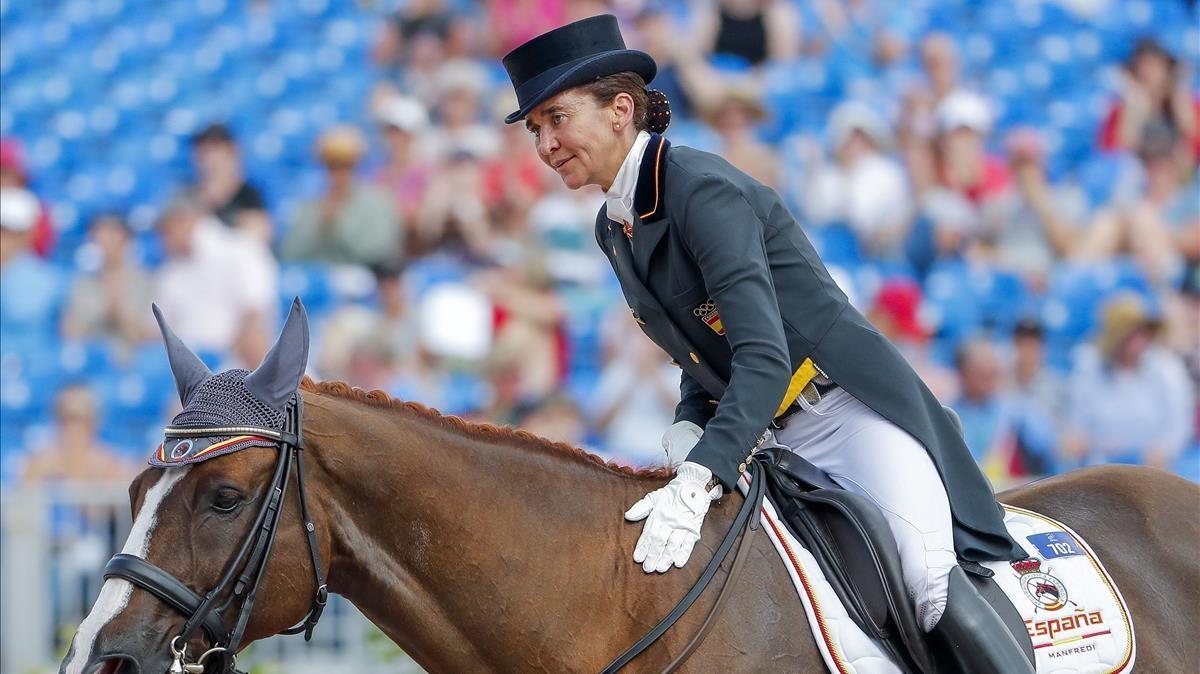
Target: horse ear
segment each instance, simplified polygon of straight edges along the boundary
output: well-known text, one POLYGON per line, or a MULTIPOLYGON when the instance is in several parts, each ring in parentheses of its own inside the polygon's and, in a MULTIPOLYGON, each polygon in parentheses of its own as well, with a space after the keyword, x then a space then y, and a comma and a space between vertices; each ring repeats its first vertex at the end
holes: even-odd
POLYGON ((306 368, 309 348, 309 336, 307 314, 300 300, 297 296, 292 305, 278 340, 267 354, 257 369, 246 377, 244 382, 248 389, 260 400, 276 409, 282 410, 299 385, 306 368))
POLYGON ((177 336, 169 327, 159 307, 153 303, 152 310, 161 332, 165 343, 168 359, 176 384, 181 403, 186 406, 193 392, 213 374, 208 368, 177 336))

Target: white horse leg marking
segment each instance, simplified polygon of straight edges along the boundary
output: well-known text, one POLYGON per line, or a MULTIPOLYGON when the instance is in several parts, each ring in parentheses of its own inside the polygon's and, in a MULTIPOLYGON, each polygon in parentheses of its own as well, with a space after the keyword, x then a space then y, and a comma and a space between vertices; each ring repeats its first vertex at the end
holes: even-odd
MULTIPOLYGON (((73 656, 63 669, 64 674, 81 674, 92 652, 97 635, 102 628, 126 607, 134 586, 124 579, 106 579, 91 611, 81 624, 73 641, 73 656)), ((122 552, 144 558, 149 548, 150 538, 157 523, 157 517, 160 506, 173 487, 186 473, 190 466, 167 469, 149 490, 137 515, 122 552)))

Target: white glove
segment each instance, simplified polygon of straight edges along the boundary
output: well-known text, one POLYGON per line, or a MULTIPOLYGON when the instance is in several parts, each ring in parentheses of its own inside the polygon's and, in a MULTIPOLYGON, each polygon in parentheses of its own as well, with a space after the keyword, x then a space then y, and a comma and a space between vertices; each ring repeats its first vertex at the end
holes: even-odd
POLYGON ((634 504, 625 514, 627 521, 638 521, 648 517, 633 554, 634 562, 642 564, 645 572, 665 572, 673 565, 683 568, 700 536, 703 520, 711 502, 721 497, 722 489, 719 484, 710 490, 705 488, 712 477, 711 470, 699 464, 686 461, 679 466, 676 476, 664 487, 650 493, 634 504))
POLYGON ((693 422, 684 420, 674 423, 664 433, 662 439, 662 445, 667 455, 667 466, 673 469, 679 466, 702 437, 703 429, 693 422))

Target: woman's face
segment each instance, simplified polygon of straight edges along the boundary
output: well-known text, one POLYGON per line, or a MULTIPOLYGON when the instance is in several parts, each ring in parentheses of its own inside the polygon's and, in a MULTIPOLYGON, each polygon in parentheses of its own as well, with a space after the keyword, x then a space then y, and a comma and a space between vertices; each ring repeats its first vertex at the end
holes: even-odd
POLYGON ((526 116, 526 128, 533 134, 538 154, 542 161, 556 172, 568 188, 577 189, 585 185, 597 184, 606 189, 610 187, 624 158, 623 145, 620 140, 624 133, 633 131, 628 127, 632 116, 632 99, 622 93, 609 105, 601 106, 591 94, 577 88, 560 93, 538 106, 526 116))

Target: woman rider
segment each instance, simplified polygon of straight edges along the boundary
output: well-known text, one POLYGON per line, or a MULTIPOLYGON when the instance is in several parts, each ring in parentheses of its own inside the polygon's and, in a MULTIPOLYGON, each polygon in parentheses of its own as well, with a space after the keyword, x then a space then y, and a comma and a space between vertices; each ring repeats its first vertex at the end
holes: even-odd
POLYGON ((669 105, 661 94, 645 90, 657 68, 646 53, 626 49, 614 16, 604 15, 578 21, 531 39, 503 58, 520 106, 505 122, 525 121, 540 157, 572 190, 596 183, 607 195, 596 221, 596 239, 612 264, 637 323, 682 368, 681 401, 663 442, 673 462, 686 455, 670 483, 631 506, 627 520, 647 519, 632 557, 648 573, 684 566, 698 537, 710 502, 735 485, 749 454, 762 443, 786 447, 825 470, 836 482, 878 504, 893 531, 902 560, 902 574, 922 627, 956 654, 958 667, 975 672, 1032 671, 1021 649, 968 582, 958 561, 1016 560, 1027 555, 1006 533, 1001 511, 950 417, 897 351, 849 303, 778 196, 716 155, 669 144, 660 134, 669 122, 669 105))

